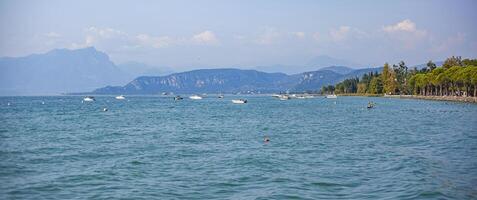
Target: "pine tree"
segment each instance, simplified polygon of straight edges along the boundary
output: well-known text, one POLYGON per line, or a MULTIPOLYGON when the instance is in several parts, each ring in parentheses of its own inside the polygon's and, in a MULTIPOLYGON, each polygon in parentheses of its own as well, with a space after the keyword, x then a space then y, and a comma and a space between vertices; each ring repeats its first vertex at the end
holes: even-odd
POLYGON ((385 63, 383 69, 381 77, 383 84, 383 89, 384 87, 383 92, 386 94, 388 94, 392 91, 389 91, 389 80, 388 82, 390 74, 389 73, 390 69, 389 68, 389 64, 387 63, 385 63))

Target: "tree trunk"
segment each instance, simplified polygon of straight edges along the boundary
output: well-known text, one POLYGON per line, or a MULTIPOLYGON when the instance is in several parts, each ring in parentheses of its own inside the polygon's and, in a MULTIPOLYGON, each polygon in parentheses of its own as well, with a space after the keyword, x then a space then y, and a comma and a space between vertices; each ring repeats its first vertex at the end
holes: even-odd
POLYGON ((455 96, 455 91, 454 84, 451 84, 450 86, 451 88, 452 96, 455 96))
POLYGON ((474 85, 474 97, 477 97, 477 85, 474 85))

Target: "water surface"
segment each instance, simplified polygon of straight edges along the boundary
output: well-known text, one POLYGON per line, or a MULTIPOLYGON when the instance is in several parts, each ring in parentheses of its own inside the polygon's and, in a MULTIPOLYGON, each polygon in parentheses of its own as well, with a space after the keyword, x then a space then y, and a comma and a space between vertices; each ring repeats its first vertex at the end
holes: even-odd
POLYGON ((228 96, 224 99, 210 98, 173 102, 172 97, 144 96, 129 96, 126 101, 119 101, 110 96, 100 96, 95 103, 81 103, 82 97, 72 96, 50 97, 0 97, 0 199, 101 199, 118 198, 141 199, 477 199, 477 104, 417 100, 357 97, 340 97, 336 100, 319 98, 282 101, 268 97, 246 97, 250 103, 242 105, 231 104, 230 99, 239 97, 228 96), (369 100, 377 103, 374 109, 365 109, 369 100), (263 143, 263 136, 270 136, 271 142, 263 143), (105 106, 109 112, 101 112, 105 106))

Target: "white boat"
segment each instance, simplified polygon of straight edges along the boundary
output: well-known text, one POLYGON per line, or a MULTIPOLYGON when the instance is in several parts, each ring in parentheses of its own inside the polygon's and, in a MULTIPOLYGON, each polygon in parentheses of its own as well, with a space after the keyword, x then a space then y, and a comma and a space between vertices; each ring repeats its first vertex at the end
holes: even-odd
POLYGON ((245 99, 235 99, 231 101, 235 104, 243 104, 247 103, 247 100, 245 99))
POLYGON ((114 97, 118 100, 123 100, 126 98, 122 95, 121 95, 114 97))
POLYGON ((91 102, 95 101, 95 98, 92 96, 88 96, 84 97, 83 101, 87 102, 91 102))
POLYGON ((326 95, 326 98, 331 99, 336 99, 337 97, 337 95, 333 94, 331 95, 326 95))
POLYGON ((202 97, 197 95, 191 95, 193 96, 189 96, 189 98, 194 100, 198 100, 202 99, 202 97))
POLYGON ((286 95, 280 95, 279 98, 281 100, 289 100, 290 98, 290 96, 286 95))

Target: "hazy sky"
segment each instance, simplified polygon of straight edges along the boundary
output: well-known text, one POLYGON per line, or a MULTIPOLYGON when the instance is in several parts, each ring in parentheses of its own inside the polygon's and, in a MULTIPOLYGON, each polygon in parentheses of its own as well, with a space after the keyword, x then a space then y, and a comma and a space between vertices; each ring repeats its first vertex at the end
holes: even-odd
POLYGON ((57 1, 6 1, 0 0, 0 56, 22 56, 34 53, 41 53, 56 48, 68 48, 72 49, 93 46, 109 55, 114 62, 137 61, 158 66, 168 66, 177 69, 186 69, 204 67, 238 67, 279 64, 286 65, 303 65, 315 56, 324 55, 347 60, 365 65, 381 65, 385 62, 395 63, 402 59, 411 65, 425 62, 430 59, 441 60, 452 55, 461 55, 465 57, 477 57, 477 1, 433 1, 429 0, 395 1, 291 1, 243 1, 57 1))

